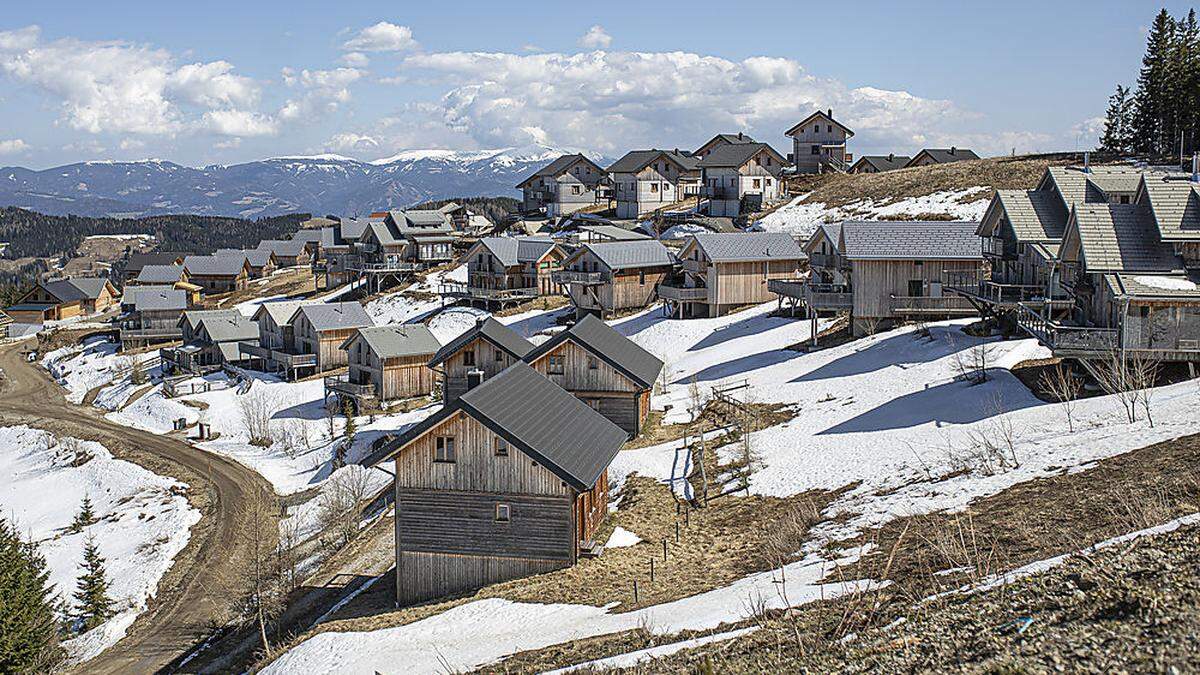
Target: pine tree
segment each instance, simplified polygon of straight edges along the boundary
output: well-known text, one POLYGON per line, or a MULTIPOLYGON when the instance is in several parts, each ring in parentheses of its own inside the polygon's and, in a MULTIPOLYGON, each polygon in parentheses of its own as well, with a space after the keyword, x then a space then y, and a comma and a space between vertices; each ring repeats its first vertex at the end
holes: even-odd
POLYGON ((1200 24, 1197 19, 1196 13, 1193 8, 1182 21, 1178 21, 1175 44, 1175 64, 1174 73, 1176 84, 1173 98, 1173 102, 1177 110, 1177 139, 1181 134, 1183 143, 1182 152, 1185 156, 1195 153, 1197 124, 1200 119, 1200 63, 1200 24))
POLYGON ((347 455, 350 449, 353 445, 356 433, 356 423, 352 404, 347 400, 343 406, 343 413, 346 420, 343 432, 343 440, 339 445, 335 455, 334 468, 340 468, 346 464, 347 455))
POLYGON ((77 582, 77 589, 74 597, 76 604, 76 617, 80 622, 82 632, 95 628, 113 615, 112 601, 108 596, 108 581, 106 576, 105 561, 99 552, 94 540, 90 536, 85 545, 82 567, 83 571, 77 582))
POLYGON ((1170 97, 1175 85, 1171 82, 1176 69, 1172 67, 1177 23, 1164 8, 1156 17, 1148 34, 1146 51, 1138 79, 1137 91, 1135 95, 1134 130, 1133 137, 1136 151, 1159 155, 1170 153, 1175 132, 1174 107, 1170 97))
POLYGON ((82 498, 80 509, 73 522, 71 528, 72 532, 80 532, 83 528, 94 524, 96 520, 90 496, 86 495, 82 498))
POLYGON ((1132 102, 1129 89, 1121 85, 1117 85, 1116 91, 1109 99, 1109 105, 1106 112, 1105 129, 1101 141, 1100 149, 1116 154, 1125 154, 1130 152, 1132 118, 1132 102))
POLYGON ((15 528, 4 519, 0 519, 0 673, 50 671, 61 660, 63 653, 59 645, 59 626, 52 589, 48 582, 49 575, 44 558, 39 554, 35 545, 22 539, 15 528))

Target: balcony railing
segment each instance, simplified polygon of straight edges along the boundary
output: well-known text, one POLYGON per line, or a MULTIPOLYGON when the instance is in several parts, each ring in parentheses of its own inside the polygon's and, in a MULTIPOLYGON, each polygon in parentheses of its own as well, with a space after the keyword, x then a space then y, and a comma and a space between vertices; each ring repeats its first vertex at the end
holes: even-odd
POLYGON ((277 363, 289 368, 314 367, 317 365, 317 355, 312 353, 306 354, 295 354, 271 349, 270 358, 277 363))
POLYGON ((371 397, 375 395, 375 390, 373 384, 360 384, 350 382, 347 375, 341 375, 337 376, 330 376, 324 378, 325 389, 358 398, 371 397))
POLYGON ((719 187, 709 186, 705 186, 702 190, 701 194, 706 197, 713 199, 724 200, 738 200, 740 197, 737 188, 721 186, 719 187))
POLYGON ((843 260, 837 254, 819 253, 811 253, 808 257, 810 267, 835 268, 839 268, 843 266, 843 260))
POLYGON ((708 299, 708 289, 703 287, 681 287, 665 285, 660 284, 657 289, 659 297, 666 300, 681 301, 687 302, 704 301, 708 299))
POLYGON ((1026 305, 1019 305, 1018 325, 1030 335, 1055 352, 1082 353, 1103 353, 1110 352, 1120 347, 1120 337, 1118 329, 1076 326, 1052 321, 1045 318, 1033 308, 1026 305))
POLYGON ((993 305, 1012 306, 1022 302, 1035 303, 1049 302, 1058 307, 1064 303, 1070 304, 1071 300, 1064 292, 1053 293, 1048 297, 1044 285, 1003 283, 989 279, 981 270, 969 272, 946 272, 944 285, 947 290, 963 296, 971 297, 993 305))
POLYGON ((839 311, 849 311, 853 305, 853 294, 851 286, 839 284, 814 284, 797 280, 779 279, 770 279, 768 283, 768 290, 783 296, 802 300, 804 304, 816 310, 839 311))
POLYGON ((120 336, 122 340, 176 340, 181 339, 181 329, 177 327, 122 328, 120 330, 120 336))
POLYGON ((599 272, 583 272, 568 270, 552 271, 551 278, 554 283, 563 284, 596 285, 602 284, 606 282, 606 274, 599 272))
POLYGON ((702 274, 707 270, 704 262, 698 260, 688 259, 680 260, 681 268, 688 272, 696 274, 702 274))
POLYGON ((462 282, 443 282, 439 287, 439 294, 444 296, 462 298, 471 298, 485 300, 509 300, 532 299, 540 296, 540 289, 535 286, 531 286, 520 288, 495 288, 484 286, 475 286, 462 282))
POLYGON ((891 308, 894 314, 972 314, 976 312, 975 308, 964 297, 953 295, 936 297, 932 296, 905 296, 892 294, 890 298, 891 308))

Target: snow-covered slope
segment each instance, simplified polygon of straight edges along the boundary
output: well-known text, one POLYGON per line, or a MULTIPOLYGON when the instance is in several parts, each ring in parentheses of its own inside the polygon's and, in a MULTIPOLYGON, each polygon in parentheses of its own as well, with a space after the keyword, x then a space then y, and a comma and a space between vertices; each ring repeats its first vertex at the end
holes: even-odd
POLYGON ((106 562, 106 571, 116 615, 100 626, 65 643, 74 661, 91 658, 119 640, 156 591, 158 582, 189 539, 190 527, 200 520, 200 512, 190 506, 184 494, 187 485, 153 473, 133 463, 116 459, 100 443, 57 438, 46 432, 21 426, 0 428, 0 507, 19 529, 37 543, 50 571, 50 582, 69 609, 79 571, 83 548, 88 538, 93 538, 106 562), (85 496, 90 497, 97 522, 75 533, 70 527, 85 496))
POLYGON ((927 195, 877 202, 868 198, 840 206, 829 206, 821 202, 809 202, 806 194, 798 196, 786 205, 756 221, 754 225, 758 229, 787 232, 800 237, 807 237, 821 224, 857 219, 866 220, 891 219, 914 220, 924 218, 973 221, 981 218, 987 206, 990 188, 985 185, 958 190, 939 191, 927 195))

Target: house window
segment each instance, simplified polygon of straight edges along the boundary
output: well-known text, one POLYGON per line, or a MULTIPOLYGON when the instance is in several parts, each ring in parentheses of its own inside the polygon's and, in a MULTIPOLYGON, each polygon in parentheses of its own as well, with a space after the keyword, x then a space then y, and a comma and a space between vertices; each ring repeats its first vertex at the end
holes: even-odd
POLYGON ((455 437, 451 436, 440 436, 435 438, 435 450, 434 461, 444 463, 454 463, 456 460, 456 448, 455 437))
POLYGON ((908 280, 908 295, 912 297, 919 297, 923 295, 923 280, 908 280))
POLYGON ((587 366, 589 370, 598 370, 598 359, 594 356, 589 355, 587 361, 587 366))
POLYGON ((820 145, 813 145, 811 148, 811 154, 815 155, 819 155, 820 153, 820 145))
POLYGON ((463 353, 463 362, 465 366, 474 367, 476 362, 474 349, 468 350, 463 353))
POLYGON ((772 161, 770 156, 766 156, 765 159, 765 166, 771 166, 772 161))
POLYGON ((752 180, 752 183, 753 189, 760 189, 761 187, 761 180, 757 178, 756 178, 752 180))
POLYGON ((646 278, 645 272, 644 270, 640 270, 639 273, 639 285, 645 286, 646 278))
POLYGON ((564 372, 564 368, 563 357, 559 355, 550 355, 548 363, 548 373, 554 375, 562 375, 564 372))
POLYGON ((1120 203, 1123 204, 1129 204, 1130 202, 1130 197, 1127 195, 1122 195, 1120 198, 1120 203))
POLYGON ((509 522, 510 520, 511 512, 510 505, 502 503, 497 503, 495 506, 495 515, 494 517, 496 522, 509 522))
POLYGON ((650 193, 658 193, 659 189, 659 184, 657 183, 650 183, 650 193))
POLYGON ((581 194, 581 187, 577 185, 573 185, 572 187, 571 185, 572 193, 573 195, 577 195, 581 194))
POLYGON ((772 180, 771 178, 767 178, 766 180, 765 178, 765 184, 768 188, 772 186, 772 180))
POLYGON ((494 361, 498 363, 504 361, 504 352, 497 348, 494 352, 494 361))
POLYGON ((827 125, 827 133, 832 133, 832 125, 827 125))
POLYGON ((507 456, 509 455, 507 440, 497 436, 495 440, 494 454, 497 456, 507 456))
POLYGON ((600 410, 600 399, 590 398, 592 399, 584 399, 585 404, 597 412, 601 411, 600 410))

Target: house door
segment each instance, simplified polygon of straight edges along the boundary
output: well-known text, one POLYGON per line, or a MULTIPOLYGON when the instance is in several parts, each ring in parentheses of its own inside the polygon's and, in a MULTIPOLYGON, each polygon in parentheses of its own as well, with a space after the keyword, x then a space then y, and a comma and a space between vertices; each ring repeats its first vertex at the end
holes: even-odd
POLYGON ((923 280, 908 280, 908 296, 913 297, 919 297, 923 295, 923 280))

